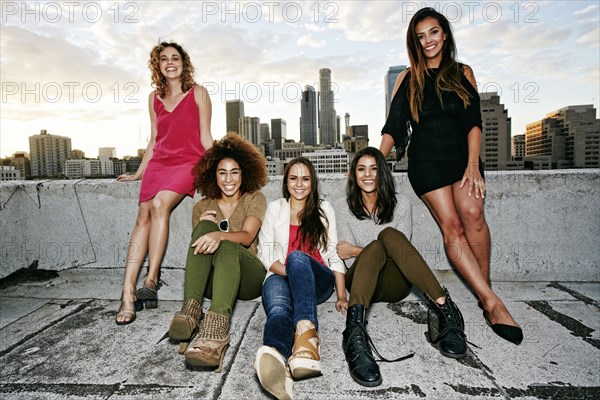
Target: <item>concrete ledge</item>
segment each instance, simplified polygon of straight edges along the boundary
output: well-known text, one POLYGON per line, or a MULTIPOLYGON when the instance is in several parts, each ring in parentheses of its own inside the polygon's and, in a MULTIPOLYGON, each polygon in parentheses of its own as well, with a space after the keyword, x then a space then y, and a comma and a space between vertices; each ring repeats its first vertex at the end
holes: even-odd
MULTIPOLYGON (((521 171, 488 172, 486 176, 488 189, 486 212, 492 235, 492 280, 500 281, 600 281, 600 169, 583 170, 521 171)), ((36 181, 4 182, 0 184, 0 222, 1 234, 0 279, 37 261, 38 268, 60 270, 77 267, 123 268, 129 239, 136 217, 139 182, 118 183, 113 180, 82 180, 78 181, 36 181)), ((451 268, 444 252, 441 233, 426 207, 414 194, 405 174, 395 174, 398 190, 410 198, 413 208, 413 242, 433 269, 446 270, 451 268)), ((191 211, 194 201, 187 197, 172 214, 169 247, 162 265, 167 268, 183 269, 191 228, 191 211)), ((344 194, 346 178, 342 174, 321 177, 320 186, 323 197, 332 202, 344 194)), ((269 200, 280 197, 282 177, 274 177, 263 191, 269 200)))

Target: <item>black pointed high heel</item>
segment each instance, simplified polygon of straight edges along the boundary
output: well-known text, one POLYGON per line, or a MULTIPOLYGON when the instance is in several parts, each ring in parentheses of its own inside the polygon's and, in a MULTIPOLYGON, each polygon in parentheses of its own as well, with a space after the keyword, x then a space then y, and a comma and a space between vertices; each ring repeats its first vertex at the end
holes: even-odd
POLYGON ((498 336, 518 346, 523 340, 523 336, 522 329, 516 326, 509 325, 503 324, 490 324, 488 312, 484 310, 483 315, 486 322, 498 336))

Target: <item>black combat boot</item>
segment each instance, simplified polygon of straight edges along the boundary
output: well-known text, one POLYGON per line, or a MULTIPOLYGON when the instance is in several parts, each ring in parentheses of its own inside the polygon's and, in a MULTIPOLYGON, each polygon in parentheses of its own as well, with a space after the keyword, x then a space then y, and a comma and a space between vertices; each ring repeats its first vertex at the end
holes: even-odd
POLYGON ((465 356, 467 348, 466 336, 464 332, 464 321, 461 313, 457 306, 452 300, 446 288, 444 288, 446 302, 442 305, 438 304, 426 294, 429 303, 428 318, 428 339, 439 350, 442 355, 452 358, 461 358, 465 356))
POLYGON ((348 364, 351 377, 358 383, 363 386, 372 387, 380 385, 382 382, 381 374, 378 366, 373 357, 369 343, 370 339, 366 330, 367 322, 365 318, 365 309, 363 305, 358 304, 348 308, 347 312, 346 327, 343 333, 343 340, 342 345, 346 360, 348 364))

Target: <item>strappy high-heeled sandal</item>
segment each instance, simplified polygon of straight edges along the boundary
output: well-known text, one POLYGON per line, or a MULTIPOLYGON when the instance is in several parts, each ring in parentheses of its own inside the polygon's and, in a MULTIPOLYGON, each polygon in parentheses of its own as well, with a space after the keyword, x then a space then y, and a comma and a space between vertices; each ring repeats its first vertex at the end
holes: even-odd
POLYGON ((133 302, 123 302, 123 294, 121 297, 121 304, 118 311, 116 316, 115 321, 117 325, 126 325, 132 323, 136 318, 136 312, 143 310, 144 305, 142 301, 137 299, 135 294, 133 292, 129 294, 133 297, 133 302), (119 321, 120 317, 127 318, 119 321))
POLYGON ((143 301, 147 309, 148 308, 158 308, 158 291, 160 287, 159 283, 148 279, 144 279, 143 287, 137 290, 137 298, 143 301))
POLYGON ((321 375, 320 342, 315 326, 303 332, 301 335, 296 334, 295 337, 292 355, 288 358, 288 364, 290 368, 292 376, 297 379, 301 379, 321 375), (317 338, 317 346, 313 345, 310 339, 317 338))

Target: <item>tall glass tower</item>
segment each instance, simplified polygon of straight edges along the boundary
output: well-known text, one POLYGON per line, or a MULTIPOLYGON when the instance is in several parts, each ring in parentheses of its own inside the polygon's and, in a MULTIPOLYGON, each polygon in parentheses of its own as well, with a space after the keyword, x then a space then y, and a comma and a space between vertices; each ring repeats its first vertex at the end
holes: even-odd
POLYGON ((317 104, 316 93, 314 87, 309 85, 306 85, 302 95, 302 100, 300 104, 301 111, 300 124, 300 140, 306 145, 313 146, 317 146, 317 109, 316 102, 317 104))
POLYGON ((319 96, 319 120, 320 142, 321 145, 329 145, 333 147, 335 144, 337 134, 336 119, 336 112, 334 106, 335 102, 331 82, 331 70, 327 68, 319 69, 319 83, 320 87, 319 96))

